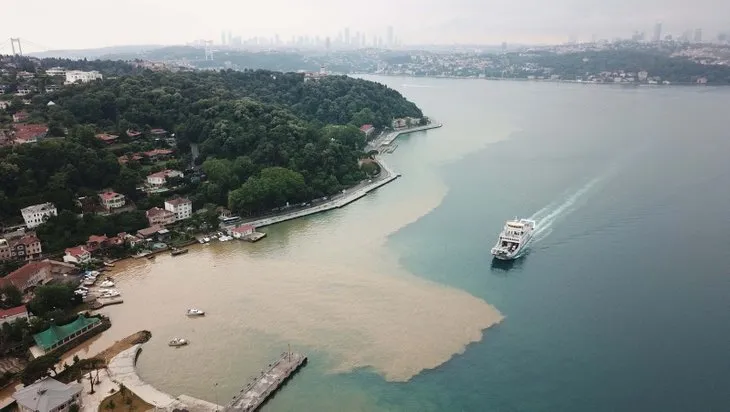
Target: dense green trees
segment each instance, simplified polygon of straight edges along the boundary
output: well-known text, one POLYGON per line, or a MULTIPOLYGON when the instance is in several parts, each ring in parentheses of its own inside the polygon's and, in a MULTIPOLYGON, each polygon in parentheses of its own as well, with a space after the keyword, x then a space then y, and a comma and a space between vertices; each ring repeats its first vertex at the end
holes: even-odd
MULTIPOLYGON (((194 144, 200 155, 195 164, 202 164, 202 181, 185 181, 180 192, 191 196, 196 204, 231 205, 236 211, 249 214, 265 212, 270 208, 332 194, 367 177, 357 165, 366 141, 358 126, 369 123, 379 127, 388 126, 394 117, 422 117, 421 111, 397 92, 377 83, 340 76, 331 76, 306 82, 303 74, 261 70, 206 72, 161 72, 141 71, 122 65, 117 69, 118 74, 134 73, 87 84, 74 85, 33 99, 30 112, 34 119, 47 122, 55 134, 66 134, 65 139, 0 149, 0 218, 19 218, 18 208, 51 200, 62 211, 78 211, 74 201, 78 195, 94 196, 102 189, 111 188, 131 198, 141 207, 159 204, 160 198, 142 198, 135 188, 147 174, 163 167, 184 168, 192 158, 191 148, 194 144), (118 156, 165 146, 165 141, 152 139, 149 130, 162 127, 175 137, 178 161, 154 165, 131 161, 120 167, 118 156), (99 131, 120 135, 119 144, 108 146, 94 137, 99 131), (135 141, 125 135, 128 129, 142 131, 142 137, 135 141)), ((143 215, 102 218, 85 216, 82 220, 70 213, 63 213, 38 230, 46 251, 51 251, 82 242, 88 235, 138 230, 143 223, 143 215)), ((65 63, 43 61, 43 68, 65 63)), ((84 62, 86 69, 101 63, 84 62)))
POLYGON ((114 215, 104 216, 89 214, 84 214, 82 218, 69 210, 60 211, 58 216, 52 217, 44 224, 37 228, 37 235, 43 243, 44 251, 52 252, 61 251, 65 248, 85 243, 91 234, 114 236, 121 232, 134 233, 138 230, 148 226, 144 211, 126 212, 114 215))
MULTIPOLYGON (((68 284, 50 284, 41 286, 35 289, 33 299, 28 303, 28 307, 34 315, 47 318, 49 314, 55 311, 60 311, 61 318, 66 311, 80 303, 80 298, 74 292, 74 288, 68 284)), ((59 322, 61 319, 53 319, 59 322)))

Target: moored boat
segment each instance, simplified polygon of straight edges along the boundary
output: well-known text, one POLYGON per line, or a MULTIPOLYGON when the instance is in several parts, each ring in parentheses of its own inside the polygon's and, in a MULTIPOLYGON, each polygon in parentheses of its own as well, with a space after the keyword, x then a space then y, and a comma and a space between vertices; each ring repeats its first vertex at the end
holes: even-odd
POLYGON ((205 315, 205 312, 199 309, 194 308, 190 308, 188 309, 187 310, 186 315, 190 317, 203 316, 205 315))
POLYGON ((183 249, 173 248, 171 251, 171 255, 174 256, 182 255, 183 254, 188 253, 188 249, 183 249))
POLYGON ((492 255, 496 258, 502 260, 510 260, 518 258, 526 248, 532 237, 533 232, 536 226, 536 221, 528 219, 516 219, 507 221, 500 235, 496 244, 491 250, 492 255))
POLYGON ((186 339, 180 338, 173 338, 173 339, 169 341, 168 345, 172 347, 178 347, 187 345, 189 343, 186 339))

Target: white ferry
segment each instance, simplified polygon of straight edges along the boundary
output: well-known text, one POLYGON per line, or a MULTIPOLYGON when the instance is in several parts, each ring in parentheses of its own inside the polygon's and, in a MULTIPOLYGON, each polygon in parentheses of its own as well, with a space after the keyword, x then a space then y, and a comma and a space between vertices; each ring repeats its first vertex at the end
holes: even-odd
POLYGON ((527 245, 532 238, 533 232, 536 226, 536 221, 527 219, 518 219, 507 221, 502 231, 496 244, 491 250, 492 255, 496 258, 502 260, 511 260, 517 258, 525 250, 527 245))

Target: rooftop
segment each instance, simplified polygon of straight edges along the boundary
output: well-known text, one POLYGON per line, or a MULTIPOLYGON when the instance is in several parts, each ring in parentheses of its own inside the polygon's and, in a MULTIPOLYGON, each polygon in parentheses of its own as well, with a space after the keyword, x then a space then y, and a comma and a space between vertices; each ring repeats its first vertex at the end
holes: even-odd
POLYGON ((0 320, 4 319, 8 317, 15 316, 23 313, 27 313, 27 311, 26 306, 22 305, 21 306, 13 307, 14 308, 4 309, 0 310, 0 320))
POLYGON ((48 377, 31 385, 25 387, 15 392, 12 396, 18 403, 27 409, 40 412, 47 412, 55 409, 67 402, 75 395, 81 392, 83 388, 81 384, 73 384, 67 385, 48 377))
POLYGON ((161 177, 166 178, 172 176, 172 175, 181 174, 181 172, 173 170, 167 169, 148 175, 148 177, 161 177))
POLYGON ((169 199, 164 202, 174 206, 179 206, 183 204, 187 204, 192 202, 187 198, 178 197, 178 198, 169 199))
POLYGON ((119 196, 124 196, 120 194, 112 191, 105 191, 107 192, 102 192, 99 196, 104 200, 106 201, 111 200, 119 196))
POLYGON ((164 228, 158 225, 153 225, 153 226, 143 229, 140 230, 136 233, 140 236, 145 238, 155 234, 164 228))
POLYGON ((173 153, 173 151, 168 149, 155 149, 153 150, 142 153, 146 156, 149 157, 160 155, 169 155, 173 153))
POLYGON ((45 124, 17 124, 14 126, 15 132, 14 136, 16 140, 30 140, 34 138, 41 137, 48 131, 48 126, 45 124))
POLYGON ((47 350, 59 342, 88 326, 100 322, 100 318, 87 318, 83 315, 79 315, 77 319, 70 323, 62 326, 52 325, 47 329, 37 334, 33 335, 34 340, 38 346, 45 350, 47 350))
POLYGON ((77 257, 84 255, 88 253, 88 250, 83 246, 78 246, 74 247, 65 249, 65 253, 72 256, 77 257))
POLYGON ((115 140, 119 137, 118 135, 114 135, 105 133, 100 133, 102 134, 97 134, 95 137, 100 140, 107 142, 115 140))
POLYGON ((46 203, 28 206, 20 210, 24 213, 40 213, 48 211, 55 209, 55 207, 52 203, 48 202, 50 203, 46 203))
POLYGON ((173 212, 157 207, 153 207, 146 212, 146 215, 148 218, 162 215, 167 214, 173 215, 173 212))
POLYGON ((40 271, 51 266, 49 262, 41 261, 43 262, 32 262, 28 263, 16 270, 12 272, 0 280, 0 284, 4 285, 11 284, 13 285, 22 291, 26 286, 28 280, 40 271))

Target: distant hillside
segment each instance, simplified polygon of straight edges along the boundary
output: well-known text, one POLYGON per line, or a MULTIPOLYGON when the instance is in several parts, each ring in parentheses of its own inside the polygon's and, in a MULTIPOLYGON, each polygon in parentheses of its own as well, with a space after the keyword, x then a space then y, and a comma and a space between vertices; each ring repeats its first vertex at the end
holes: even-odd
POLYGON ((123 54, 131 56, 153 49, 158 49, 164 46, 159 45, 125 45, 123 46, 114 46, 90 49, 62 50, 54 50, 32 53, 28 53, 29 56, 41 58, 55 57, 59 58, 78 59, 97 59, 103 56, 117 54, 123 54))

